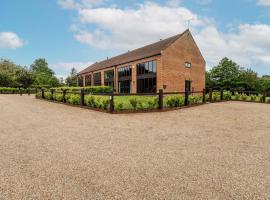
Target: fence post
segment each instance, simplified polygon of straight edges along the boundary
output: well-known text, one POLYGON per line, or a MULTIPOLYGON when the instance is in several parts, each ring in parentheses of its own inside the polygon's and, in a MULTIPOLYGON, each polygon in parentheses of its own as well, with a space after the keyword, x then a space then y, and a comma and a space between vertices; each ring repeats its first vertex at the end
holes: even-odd
POLYGON ((206 89, 203 89, 203 103, 206 103, 206 89))
POLYGON ((185 91, 185 106, 188 106, 189 104, 189 91, 187 88, 185 91))
POLYGON ((112 92, 110 96, 110 112, 113 113, 114 111, 114 92, 112 92))
POLYGON ((211 89, 209 89, 209 102, 212 102, 212 96, 213 90, 211 89))
POLYGON ((84 90, 82 87, 80 95, 80 105, 83 106, 85 105, 84 99, 85 93, 84 94, 84 90))
POLYGON ((264 90, 263 95, 263 103, 267 102, 266 101, 266 92, 264 90))
POLYGON ((66 90, 64 88, 63 93, 63 103, 66 103, 66 90))
POLYGON ((159 105, 158 106, 160 107, 157 107, 161 110, 163 110, 163 89, 160 89, 159 92, 159 102, 158 100, 159 105))
POLYGON ((28 90, 28 96, 30 96, 31 90, 30 92, 30 87, 28 90))
POLYGON ((224 98, 223 99, 224 94, 224 90, 222 88, 220 92, 220 98, 222 102, 224 98))
POLYGON ((44 93, 44 89, 42 87, 41 91, 42 89, 42 99, 44 99, 45 98, 44 93))
POLYGON ((53 96, 54 94, 54 89, 51 89, 51 100, 54 100, 53 96))
POLYGON ((22 92, 21 88, 19 89, 20 95, 21 96, 22 96, 22 92))

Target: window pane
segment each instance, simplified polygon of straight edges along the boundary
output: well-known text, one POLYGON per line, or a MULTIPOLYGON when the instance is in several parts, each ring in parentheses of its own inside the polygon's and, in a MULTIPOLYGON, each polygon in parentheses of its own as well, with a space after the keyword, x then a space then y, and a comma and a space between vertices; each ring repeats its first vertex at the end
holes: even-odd
POLYGON ((149 64, 149 73, 153 73, 153 61, 150 61, 149 64))
POLYGON ((157 65, 156 61, 153 61, 153 72, 156 73, 157 65))

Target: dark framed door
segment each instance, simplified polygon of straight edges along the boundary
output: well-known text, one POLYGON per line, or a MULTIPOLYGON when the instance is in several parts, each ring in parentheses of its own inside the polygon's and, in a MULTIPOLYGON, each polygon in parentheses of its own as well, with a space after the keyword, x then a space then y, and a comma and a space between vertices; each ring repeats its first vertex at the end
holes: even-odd
POLYGON ((189 91, 190 93, 191 89, 191 81, 189 80, 185 80, 185 91, 189 91))

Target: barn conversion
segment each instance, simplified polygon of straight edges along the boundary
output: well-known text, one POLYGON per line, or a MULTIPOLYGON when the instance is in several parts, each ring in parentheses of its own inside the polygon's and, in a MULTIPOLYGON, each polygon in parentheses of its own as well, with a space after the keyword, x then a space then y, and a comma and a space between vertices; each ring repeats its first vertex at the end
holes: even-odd
POLYGON ((194 90, 201 91, 205 88, 205 61, 189 30, 186 30, 184 33, 168 38, 146 46, 100 62, 97 62, 82 71, 78 74, 80 86, 112 86, 117 93, 153 93, 162 88, 165 92, 182 92, 186 89, 190 91, 194 90))

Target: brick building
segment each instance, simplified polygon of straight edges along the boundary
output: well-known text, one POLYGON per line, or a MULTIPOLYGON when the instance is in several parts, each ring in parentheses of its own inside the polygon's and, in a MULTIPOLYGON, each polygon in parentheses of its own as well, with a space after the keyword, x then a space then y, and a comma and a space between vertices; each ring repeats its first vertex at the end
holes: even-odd
POLYGON ((119 93, 149 93, 156 92, 160 89, 164 89, 164 92, 183 92, 186 88, 190 90, 201 91, 205 88, 205 61, 201 53, 194 40, 190 31, 188 29, 183 33, 166 39, 126 53, 94 64, 85 69, 79 73, 80 85, 83 86, 110 86, 114 87, 115 91, 119 93))

